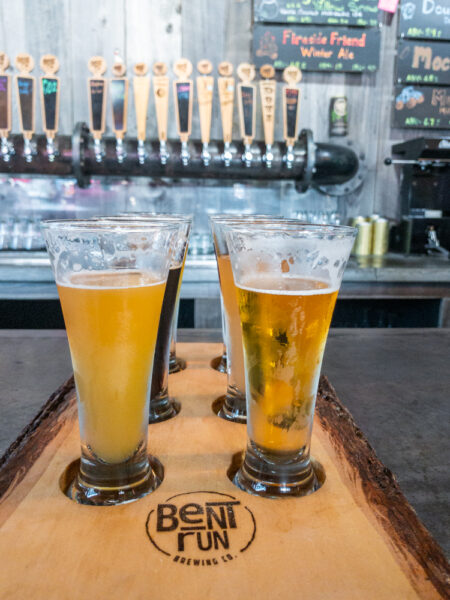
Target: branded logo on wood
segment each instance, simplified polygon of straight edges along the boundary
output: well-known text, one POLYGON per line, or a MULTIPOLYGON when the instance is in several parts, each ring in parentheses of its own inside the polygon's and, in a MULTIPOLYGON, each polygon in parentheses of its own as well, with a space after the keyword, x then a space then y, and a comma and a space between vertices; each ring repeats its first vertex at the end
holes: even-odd
POLYGON ((150 511, 146 523, 147 536, 155 548, 173 562, 187 566, 213 566, 232 562, 249 549, 255 538, 256 532, 256 522, 252 511, 232 495, 211 491, 196 491, 178 494, 168 498, 150 511))

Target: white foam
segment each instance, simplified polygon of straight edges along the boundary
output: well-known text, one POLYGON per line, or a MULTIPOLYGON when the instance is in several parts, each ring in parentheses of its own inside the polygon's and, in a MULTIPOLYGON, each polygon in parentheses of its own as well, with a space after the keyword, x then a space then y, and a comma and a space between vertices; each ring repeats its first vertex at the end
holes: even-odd
MULTIPOLYGON (((262 287, 258 288, 246 286, 242 284, 237 285, 238 288, 246 291, 276 295, 297 296, 309 296, 326 294, 330 294, 338 291, 339 288, 329 286, 328 282, 319 279, 309 280, 310 281, 316 281, 329 287, 310 289, 269 289, 262 287)), ((301 278, 291 278, 285 277, 284 281, 297 281, 301 278)), ((260 279, 264 281, 265 277, 260 279)))
MULTIPOLYGON (((84 280, 82 284, 70 281, 61 282, 57 280, 56 282, 59 287, 90 290, 110 290, 131 289, 157 286, 162 284, 166 285, 166 280, 156 281, 149 281, 148 275, 141 272, 142 271, 128 270, 119 271, 83 271, 72 274, 72 277, 77 279, 84 277, 88 279, 95 279, 96 276, 101 278, 106 275, 106 278, 113 275, 116 276, 137 275, 141 275, 142 279, 136 284, 131 285, 129 281, 124 285, 110 286, 112 285, 88 285, 84 280)), ((134 277, 129 279, 130 281, 135 278, 134 277)))

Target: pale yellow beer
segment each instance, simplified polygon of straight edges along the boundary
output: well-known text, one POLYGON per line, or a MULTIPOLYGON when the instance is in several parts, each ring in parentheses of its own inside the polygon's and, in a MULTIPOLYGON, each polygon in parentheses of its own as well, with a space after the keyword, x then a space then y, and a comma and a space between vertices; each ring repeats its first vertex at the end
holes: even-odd
POLYGON ((316 279, 285 277, 272 278, 269 274, 257 273, 243 278, 237 287, 247 376, 247 420, 250 439, 261 448, 273 454, 297 453, 309 443, 317 389, 323 353, 338 291, 330 288, 326 282, 316 279))
POLYGON ((138 271, 126 270, 72 274, 69 285, 57 284, 68 336, 80 406, 80 430, 82 441, 98 459, 107 463, 121 463, 132 457, 146 437, 149 388, 149 374, 151 375, 159 319, 165 288, 165 281, 158 281, 149 274, 138 271))

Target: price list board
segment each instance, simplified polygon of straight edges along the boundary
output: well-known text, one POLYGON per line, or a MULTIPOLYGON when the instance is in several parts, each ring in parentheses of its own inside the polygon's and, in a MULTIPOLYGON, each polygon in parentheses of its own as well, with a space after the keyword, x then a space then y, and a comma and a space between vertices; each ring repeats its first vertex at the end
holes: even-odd
POLYGON ((276 0, 253 0, 255 22, 314 24, 343 25, 372 26, 378 26, 378 0, 330 0, 326 2, 322 0, 276 0))
POLYGON ((417 38, 437 40, 450 40, 450 9, 448 0, 403 0, 401 6, 399 25, 399 36, 409 38, 417 38))
POLYGON ((439 42, 419 40, 412 40, 400 39, 398 45, 396 71, 397 83, 414 83, 419 84, 450 85, 450 42, 439 42))
POLYGON ((283 69, 289 65, 294 65, 304 71, 351 72, 356 73, 377 71, 379 64, 380 42, 380 32, 378 28, 370 28, 366 29, 341 27, 296 26, 263 25, 259 24, 254 26, 253 45, 253 58, 256 68, 268 63, 279 69, 283 69))
POLYGON ((395 86, 394 126, 401 128, 450 129, 450 88, 427 86, 400 86, 395 86))

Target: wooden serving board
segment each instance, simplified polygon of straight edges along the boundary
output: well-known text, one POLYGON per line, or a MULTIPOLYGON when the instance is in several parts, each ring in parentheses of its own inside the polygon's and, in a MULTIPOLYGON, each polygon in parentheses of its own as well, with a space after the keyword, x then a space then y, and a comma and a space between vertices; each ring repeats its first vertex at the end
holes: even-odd
POLYGON ((312 447, 313 454, 326 469, 326 481, 320 490, 306 498, 271 500, 251 496, 237 489, 226 476, 233 458, 245 447, 246 427, 217 418, 211 408, 213 401, 224 392, 226 377, 210 368, 209 361, 223 349, 220 344, 179 344, 176 349, 187 361, 187 369, 169 377, 170 392, 183 404, 178 417, 149 427, 149 450, 160 459, 166 469, 163 484, 152 494, 134 503, 115 507, 80 506, 68 499, 60 490, 60 479, 66 467, 80 455, 73 381, 68 381, 53 395, 33 422, 25 430, 0 461, 0 554, 1 558, 0 599, 82 599, 86 598, 176 600, 227 598, 290 599, 395 600, 449 598, 448 567, 445 557, 402 494, 391 472, 382 465, 325 377, 320 383, 312 447))

